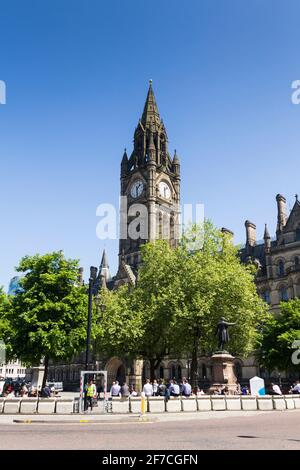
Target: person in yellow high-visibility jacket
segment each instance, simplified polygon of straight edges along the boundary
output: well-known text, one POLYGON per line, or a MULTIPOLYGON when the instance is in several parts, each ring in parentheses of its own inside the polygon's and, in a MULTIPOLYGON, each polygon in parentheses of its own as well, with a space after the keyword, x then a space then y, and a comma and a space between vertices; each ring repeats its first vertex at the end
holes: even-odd
POLYGON ((93 399, 96 398, 96 387, 92 380, 90 380, 87 385, 86 387, 85 394, 85 411, 87 411, 89 406, 90 406, 92 412, 93 406, 93 399))

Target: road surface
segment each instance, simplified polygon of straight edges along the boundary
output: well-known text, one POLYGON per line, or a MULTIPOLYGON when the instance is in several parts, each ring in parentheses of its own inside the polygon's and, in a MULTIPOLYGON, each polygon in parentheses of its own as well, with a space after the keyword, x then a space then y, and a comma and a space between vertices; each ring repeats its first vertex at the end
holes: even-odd
MULTIPOLYGON (((220 412, 199 415, 194 414, 189 417, 183 416, 177 416, 148 417, 148 422, 138 421, 138 417, 120 417, 114 416, 101 422, 92 422, 80 423, 79 418, 85 419, 90 417, 71 417, 77 422, 65 422, 69 417, 52 418, 53 422, 25 424, 21 423, 12 423, 12 417, 0 416, 0 449, 104 449, 109 450, 124 449, 128 450, 135 449, 164 449, 168 450, 203 449, 300 449, 300 410, 289 411, 251 412, 228 413, 220 412), (61 418, 61 422, 56 421, 61 418)), ((19 414, 13 418, 24 419, 19 414)))

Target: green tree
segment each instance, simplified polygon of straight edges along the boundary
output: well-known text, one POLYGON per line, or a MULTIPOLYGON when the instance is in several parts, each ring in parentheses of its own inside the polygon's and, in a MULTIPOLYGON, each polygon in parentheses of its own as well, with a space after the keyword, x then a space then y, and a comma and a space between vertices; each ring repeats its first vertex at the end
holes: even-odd
POLYGON ((217 349, 216 326, 221 317, 236 324, 232 329, 231 339, 229 347, 232 353, 238 355, 246 355, 253 350, 259 324, 263 319, 267 308, 265 303, 258 296, 254 280, 255 270, 253 266, 242 264, 239 258, 237 249, 233 244, 230 236, 223 233, 216 229, 209 220, 202 225, 191 227, 184 237, 183 242, 177 251, 179 268, 181 272, 183 298, 181 308, 178 308, 175 323, 177 331, 176 336, 181 344, 182 349, 191 357, 191 378, 195 383, 198 366, 197 359, 199 352, 210 354, 217 349), (201 246, 197 249, 191 250, 190 246, 193 239, 201 241, 201 246))
POLYGON ((87 300, 86 289, 81 286, 77 285, 78 267, 78 260, 67 260, 61 252, 54 252, 44 255, 26 256, 20 262, 17 271, 24 274, 20 281, 21 290, 12 299, 12 307, 9 313, 8 318, 10 325, 10 341, 13 357, 17 357, 26 364, 36 364, 43 358, 45 369, 42 386, 46 384, 49 360, 68 360, 76 353, 83 349, 86 337, 87 300))
POLYGON ((295 372, 299 372, 299 362, 300 356, 299 352, 300 346, 300 299, 296 299, 280 303, 280 312, 275 314, 269 314, 264 322, 258 342, 257 355, 259 362, 263 366, 269 371, 278 370, 295 372), (299 341, 298 345, 293 345, 294 341, 299 341))
MULTIPOLYGON (((0 287, 0 341, 4 341, 5 343, 6 349, 10 350, 9 349, 9 342, 8 342, 10 334, 9 313, 9 311, 11 307, 11 303, 9 297, 4 292, 2 287, 0 287)), ((0 346, 3 347, 3 345, 0 346)))
POLYGON ((105 353, 110 356, 118 355, 120 356, 127 355, 138 350, 137 343, 142 334, 141 323, 141 318, 138 312, 134 312, 134 308, 132 305, 132 294, 128 286, 123 286, 115 290, 110 291, 107 289, 102 289, 96 299, 97 312, 96 331, 96 349, 102 353, 105 353))
POLYGON ((167 241, 160 240, 154 243, 148 243, 142 247, 142 262, 139 270, 137 287, 132 292, 133 301, 132 305, 140 320, 141 328, 142 333, 137 344, 138 346, 138 354, 149 361, 150 367, 150 378, 154 378, 155 370, 165 356, 175 349, 176 344, 174 334, 175 321, 178 308, 181 306, 183 297, 182 291, 180 271, 178 269, 178 263, 176 250, 172 249, 167 241))
POLYGON ((183 238, 178 248, 172 249, 167 241, 161 240, 142 246, 142 263, 139 269, 137 286, 133 289, 125 287, 112 293, 106 292, 102 294, 100 324, 102 350, 109 347, 116 354, 125 353, 149 360, 151 377, 165 355, 170 354, 179 356, 185 354, 192 358, 191 369, 192 380, 195 380, 198 367, 197 360, 199 353, 211 353, 216 349, 217 343, 215 332, 218 321, 223 316, 229 321, 236 322, 230 345, 231 351, 236 354, 246 354, 253 350, 258 325, 262 320, 267 307, 257 294, 254 280, 255 270, 253 266, 241 264, 237 251, 227 236, 216 230, 210 222, 206 221, 204 226, 193 226, 183 238), (202 240, 200 246, 190 242, 202 240))
POLYGON ((176 271, 176 254, 167 241, 160 240, 153 243, 148 243, 141 247, 143 261, 139 269, 137 286, 133 288, 124 286, 112 292, 106 290, 102 291, 98 300, 99 307, 98 348, 102 351, 104 350, 110 354, 123 355, 128 355, 149 360, 151 377, 154 378, 154 372, 157 367, 172 345, 173 341, 172 327, 176 309, 179 303, 178 296, 180 292, 180 277, 176 271))

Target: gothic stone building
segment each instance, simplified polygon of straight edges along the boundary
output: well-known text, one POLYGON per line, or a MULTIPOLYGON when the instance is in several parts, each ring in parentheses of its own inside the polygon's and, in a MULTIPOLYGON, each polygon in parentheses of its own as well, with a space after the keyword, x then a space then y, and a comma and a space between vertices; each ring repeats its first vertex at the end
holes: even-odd
POLYGON ((295 203, 289 215, 287 215, 286 204, 286 200, 281 194, 276 195, 277 207, 277 224, 276 237, 271 239, 267 226, 265 226, 264 237, 264 243, 256 244, 256 226, 252 223, 248 221, 245 222, 246 230, 246 246, 241 252, 241 257, 244 262, 252 261, 257 265, 259 269, 256 280, 258 292, 270 306, 271 311, 278 311, 280 302, 295 298, 300 296, 300 203, 297 195, 295 203))
MULTIPOLYGON (((168 139, 166 129, 160 116, 150 80, 149 88, 143 112, 134 133, 134 146, 129 158, 125 149, 121 164, 121 196, 126 197, 128 217, 125 217, 122 207, 120 216, 121 232, 127 234, 119 239, 119 263, 117 275, 111 278, 106 254, 104 250, 95 285, 95 292, 102 288, 114 289, 125 283, 135 285, 137 277, 137 270, 140 260, 140 244, 163 237, 170 240, 171 245, 175 247, 178 239, 178 224, 180 197, 180 163, 175 151, 172 159, 168 149, 168 139), (130 225, 143 211, 143 206, 147 209, 145 218, 141 217, 135 227, 138 237, 130 237, 130 225)), ((239 254, 243 262, 253 261, 259 268, 257 279, 258 292, 269 304, 272 311, 278 310, 279 302, 300 295, 300 205, 298 197, 288 218, 286 214, 286 202, 283 196, 277 195, 278 217, 276 239, 272 240, 266 226, 263 243, 256 244, 256 226, 252 223, 246 220, 246 244, 239 254)), ((92 360, 89 369, 107 370, 109 384, 116 379, 135 385, 139 389, 143 380, 149 375, 149 366, 146 361, 137 360, 129 361, 125 358, 96 356, 92 360)), ((74 387, 78 387, 80 370, 84 369, 84 354, 72 364, 50 366, 50 380, 62 381, 74 387)), ((166 357, 156 371, 157 378, 189 377, 190 358, 180 358, 166 357)), ((264 375, 253 359, 236 358, 236 373, 241 382, 259 374, 264 375)), ((209 357, 199 357, 198 379, 202 386, 208 385, 211 378, 211 367, 209 357)))

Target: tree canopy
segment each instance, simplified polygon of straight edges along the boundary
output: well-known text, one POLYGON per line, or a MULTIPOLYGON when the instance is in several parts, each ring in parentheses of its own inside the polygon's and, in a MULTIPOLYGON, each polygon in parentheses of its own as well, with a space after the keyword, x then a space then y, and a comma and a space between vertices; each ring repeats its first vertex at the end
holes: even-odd
POLYGON ((300 354, 300 299, 294 299, 287 302, 281 302, 280 307, 280 312, 273 314, 269 314, 266 318, 262 328, 260 337, 258 339, 257 357, 261 365, 265 367, 270 372, 277 370, 284 370, 292 372, 299 372, 300 354), (299 341, 298 345, 293 345, 295 341, 299 341))
MULTIPOLYGON (((10 334, 9 311, 11 307, 11 304, 8 297, 3 290, 4 289, 0 287, 0 341, 5 342, 6 349, 8 350, 9 348, 9 344, 8 342, 10 334)), ((4 351, 0 351, 0 358, 3 357, 3 352, 4 351)), ((3 345, 1 345, 2 349, 3 345)))
POLYGON ((45 371, 43 386, 46 380, 49 359, 58 360, 68 360, 76 353, 83 349, 86 337, 87 300, 86 289, 77 284, 78 268, 78 260, 65 259, 63 252, 55 252, 44 255, 26 256, 20 261, 17 271, 23 273, 20 282, 21 289, 11 300, 11 308, 7 317, 10 325, 10 343, 13 356, 18 358, 26 364, 37 364, 44 357, 45 371))
POLYGON ((267 307, 257 294, 254 280, 255 270, 253 266, 241 264, 237 251, 228 236, 215 229, 208 220, 203 226, 194 226, 184 236, 178 248, 172 249, 167 241, 159 240, 142 246, 142 262, 139 269, 137 286, 133 288, 124 287, 111 293, 107 292, 101 293, 103 306, 99 319, 100 344, 108 346, 117 354, 126 352, 149 360, 152 375, 165 355, 169 353, 178 356, 185 354, 192 359, 191 373, 193 378, 197 371, 197 361, 198 353, 212 353, 216 348, 216 326, 222 315, 229 321, 236 322, 230 345, 231 352, 235 354, 248 354, 253 348, 257 332, 257 327, 264 317, 267 307), (202 241, 201 246, 196 249, 191 249, 191 240, 197 237, 202 241))

